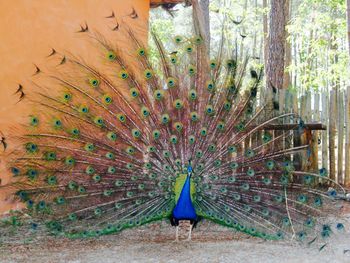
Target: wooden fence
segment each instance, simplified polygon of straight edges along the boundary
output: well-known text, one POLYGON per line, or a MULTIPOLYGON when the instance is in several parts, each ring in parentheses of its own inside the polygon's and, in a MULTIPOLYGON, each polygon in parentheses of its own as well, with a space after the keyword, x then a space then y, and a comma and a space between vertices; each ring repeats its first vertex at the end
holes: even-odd
POLYGON ((297 112, 305 123, 323 123, 325 131, 321 129, 310 131, 309 129, 310 134, 306 134, 302 136, 301 140, 306 140, 304 139, 311 135, 310 144, 311 152, 309 158, 302 158, 302 167, 308 169, 312 170, 324 168, 328 170, 330 178, 341 184, 348 186, 350 185, 350 86, 345 89, 315 92, 316 91, 308 91, 298 94, 288 91, 280 92, 279 98, 280 102, 280 112, 288 112, 292 111, 297 112))

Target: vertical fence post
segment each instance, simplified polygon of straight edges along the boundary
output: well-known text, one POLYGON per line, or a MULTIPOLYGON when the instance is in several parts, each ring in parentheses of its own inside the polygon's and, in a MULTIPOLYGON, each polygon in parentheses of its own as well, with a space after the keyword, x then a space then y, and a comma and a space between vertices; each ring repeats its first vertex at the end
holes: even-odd
MULTIPOLYGON (((310 168, 313 170, 311 171, 317 172, 319 168, 318 167, 318 136, 319 132, 316 130, 312 131, 311 132, 312 139, 311 142, 311 149, 310 164, 310 168)), ((320 121, 319 112, 319 104, 320 96, 318 92, 314 93, 314 105, 313 116, 314 117, 310 118, 317 122, 320 121)), ((311 95, 310 97, 310 109, 311 107, 311 95)))
POLYGON ((346 120, 345 122, 346 128, 345 141, 345 173, 344 184, 345 186, 349 186, 350 184, 350 86, 348 86, 346 92, 346 97, 345 112, 345 116, 346 120))
POLYGON ((336 123, 337 119, 336 108, 337 110, 336 103, 336 90, 332 89, 330 92, 330 96, 329 117, 329 167, 329 175, 332 180, 336 180, 336 162, 335 149, 336 143, 335 145, 336 129, 336 123))
POLYGON ((338 105, 338 156, 337 165, 338 183, 344 183, 343 164, 344 137, 344 92, 339 90, 337 103, 338 105))
POLYGON ((322 104, 321 119, 322 123, 326 124, 328 130, 320 132, 322 133, 321 143, 322 141, 322 167, 327 169, 328 170, 329 170, 328 159, 328 135, 329 127, 328 123, 329 117, 328 113, 329 103, 329 98, 328 91, 323 91, 322 94, 322 104))

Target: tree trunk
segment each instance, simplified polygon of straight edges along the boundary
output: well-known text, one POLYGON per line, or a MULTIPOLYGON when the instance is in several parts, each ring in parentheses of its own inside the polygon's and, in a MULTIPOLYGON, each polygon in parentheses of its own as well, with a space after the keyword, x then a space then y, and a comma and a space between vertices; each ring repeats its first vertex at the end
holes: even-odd
MULTIPOLYGON (((289 35, 287 31, 286 30, 286 34, 285 39, 286 39, 285 44, 285 67, 286 67, 290 66, 292 58, 291 53, 291 45, 290 40, 287 40, 287 39, 289 35)), ((285 70, 283 84, 283 89, 288 89, 291 84, 291 77, 289 72, 285 70)), ((289 0, 286 0, 285 5, 286 20, 286 24, 289 23, 289 22, 291 18, 291 5, 289 0)))
MULTIPOLYGON (((263 18, 263 23, 264 41, 264 61, 265 69, 266 71, 266 66, 268 62, 268 47, 269 49, 268 40, 268 20, 267 15, 268 14, 264 13, 263 18)), ((267 7, 267 0, 263 0, 263 9, 265 10, 267 7)))
POLYGON ((347 29, 348 41, 349 55, 350 53, 350 0, 347 0, 347 29))
POLYGON ((286 34, 285 30, 286 20, 286 11, 285 13, 286 0, 271 0, 271 5, 269 27, 268 42, 269 50, 268 54, 267 73, 267 83, 269 88, 274 87, 278 89, 283 89, 284 68, 285 48, 285 38, 286 34))

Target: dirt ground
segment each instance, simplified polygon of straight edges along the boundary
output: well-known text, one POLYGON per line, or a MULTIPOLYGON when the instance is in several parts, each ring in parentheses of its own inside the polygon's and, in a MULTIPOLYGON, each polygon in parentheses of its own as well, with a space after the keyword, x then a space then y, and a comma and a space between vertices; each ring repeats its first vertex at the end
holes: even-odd
MULTIPOLYGON (((71 263, 100 262, 178 262, 260 262, 293 262, 297 263, 304 262, 339 262, 350 263, 350 233, 335 236, 332 240, 327 240, 327 245, 319 252, 320 245, 307 247, 294 243, 284 243, 273 241, 264 241, 254 238, 247 238, 246 236, 208 222, 204 222, 194 230, 192 242, 181 241, 173 242, 175 231, 166 221, 135 229, 126 230, 119 234, 101 237, 97 239, 75 240, 48 238, 29 244, 3 244, 0 248, 0 262, 67 262, 71 263)), ((185 238, 187 227, 182 227, 181 239, 185 238)), ((350 220, 350 214, 345 217, 350 220)))

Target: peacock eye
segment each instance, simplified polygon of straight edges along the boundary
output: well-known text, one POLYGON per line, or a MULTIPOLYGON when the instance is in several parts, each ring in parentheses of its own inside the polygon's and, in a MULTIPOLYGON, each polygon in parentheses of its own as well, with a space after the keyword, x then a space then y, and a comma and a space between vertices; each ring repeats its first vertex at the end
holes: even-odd
POLYGON ((178 141, 178 139, 176 135, 172 135, 170 138, 171 143, 176 144, 178 141))
POLYGON ((112 99, 111 96, 107 95, 104 95, 103 100, 103 102, 107 105, 108 105, 112 103, 112 99))
POLYGON ((110 51, 107 53, 107 57, 110 61, 114 61, 116 58, 116 54, 112 51, 110 51))
POLYGON ((187 53, 192 53, 193 49, 192 45, 188 45, 185 49, 187 53))
POLYGON ((159 139, 160 137, 160 131, 158 130, 154 130, 152 134, 153 134, 153 138, 155 139, 159 139))
POLYGON ((189 97, 193 102, 197 97, 197 92, 196 91, 192 89, 192 91, 191 89, 189 93, 189 97))
POLYGON ((174 88, 176 86, 176 82, 175 78, 169 77, 167 80, 167 87, 170 88, 174 88))
POLYGON ((148 108, 144 106, 141 108, 142 116, 144 117, 148 117, 150 114, 150 112, 148 108))
POLYGON ((119 74, 120 78, 124 80, 128 78, 129 76, 127 72, 123 70, 123 72, 122 70, 119 74))
POLYGON ((170 120, 170 118, 168 114, 164 114, 161 116, 162 124, 168 124, 170 120))
POLYGON ((151 70, 150 69, 146 69, 144 72, 144 75, 147 80, 151 79, 153 76, 153 74, 151 70))
POLYGON ((181 43, 183 40, 184 39, 180 36, 176 36, 174 39, 176 43, 181 43))
POLYGON ((100 81, 98 79, 94 78, 93 78, 89 80, 90 85, 94 88, 98 87, 100 83, 100 81))
POLYGON ((163 91, 159 90, 157 90, 154 92, 154 96, 156 100, 161 100, 163 97, 163 91))
POLYGON ((34 127, 38 125, 39 123, 39 119, 37 117, 33 116, 31 116, 30 119, 30 125, 34 127))
POLYGON ((140 56, 144 56, 146 53, 145 49, 144 48, 140 48, 137 50, 137 54, 140 56))
POLYGON ((65 99, 63 100, 67 102, 71 100, 72 96, 70 93, 65 93, 63 98, 65 99))
POLYGON ((139 91, 135 88, 131 88, 130 90, 130 94, 132 98, 135 98, 139 96, 139 91))
POLYGON ((117 118, 121 123, 125 123, 126 119, 126 116, 124 114, 120 113, 118 115, 117 113, 117 118))

